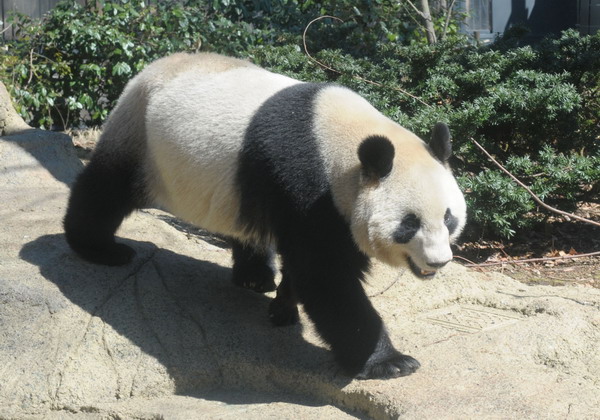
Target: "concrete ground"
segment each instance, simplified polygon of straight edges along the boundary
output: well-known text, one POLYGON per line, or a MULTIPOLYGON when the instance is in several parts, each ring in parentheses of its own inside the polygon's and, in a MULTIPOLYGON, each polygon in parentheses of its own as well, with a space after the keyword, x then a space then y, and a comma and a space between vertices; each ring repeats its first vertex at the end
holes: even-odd
POLYGON ((138 212, 126 220, 118 235, 138 252, 136 259, 125 267, 105 267, 88 264, 72 253, 65 242, 61 226, 70 183, 82 167, 67 136, 5 125, 0 140, 0 390, 0 419, 160 419, 296 419, 391 418, 600 419, 600 289, 581 287, 528 286, 497 274, 480 274, 452 264, 430 281, 417 280, 408 273, 377 264, 365 288, 382 316, 398 349, 418 359, 423 366, 412 376, 391 380, 354 381, 342 374, 303 313, 301 326, 277 329, 268 324, 267 309, 271 295, 261 295, 232 286, 229 250, 220 243, 192 233, 169 215, 154 209, 138 212))

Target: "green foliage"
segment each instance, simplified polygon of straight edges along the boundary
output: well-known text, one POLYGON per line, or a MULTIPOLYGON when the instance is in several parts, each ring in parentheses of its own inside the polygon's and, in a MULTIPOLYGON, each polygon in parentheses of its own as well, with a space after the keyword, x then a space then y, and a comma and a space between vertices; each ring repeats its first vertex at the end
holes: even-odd
MULTIPOLYGON (((426 139, 436 121, 447 121, 453 132, 455 157, 452 163, 468 201, 470 225, 507 237, 544 219, 531 198, 489 162, 469 141, 475 138, 547 202, 569 210, 579 199, 597 200, 600 175, 600 34, 582 37, 576 31, 565 31, 560 37, 547 39, 535 46, 520 46, 518 30, 512 31, 489 47, 475 46, 457 34, 457 21, 451 20, 447 40, 429 46, 412 22, 405 3, 386 0, 336 1, 290 0, 190 0, 158 2, 149 6, 140 0, 120 0, 89 2, 84 8, 69 0, 52 10, 41 22, 32 22, 22 15, 13 19, 21 38, 5 45, 6 53, 0 56, 0 75, 7 83, 22 115, 33 125, 49 128, 101 124, 128 81, 151 61, 176 51, 210 50, 249 58, 260 65, 301 80, 340 83, 358 92, 386 115, 426 139), (312 55, 341 73, 326 70, 308 60, 302 49, 301 33, 311 20, 325 13, 341 17, 343 23, 324 18, 309 28, 307 43, 312 55)), ((441 31, 446 21, 435 16, 436 31, 441 31)))
POLYGON ((288 0, 236 0, 220 1, 190 0, 153 2, 149 6, 145 0, 119 0, 91 1, 82 6, 74 0, 65 0, 52 9, 41 21, 32 21, 26 16, 17 14, 9 20, 17 29, 18 40, 5 44, 7 53, 0 58, 0 77, 7 80, 22 116, 32 125, 49 128, 100 124, 106 117, 128 80, 153 60, 177 51, 214 50, 233 55, 247 55, 250 48, 262 45, 298 44, 301 32, 309 21, 323 13, 337 14, 347 21, 341 25, 317 24, 311 38, 323 40, 310 46, 320 48, 344 41, 349 49, 357 45, 366 50, 372 49, 377 41, 399 38, 401 16, 391 21, 394 34, 384 23, 383 16, 396 6, 391 2, 365 0, 357 3, 351 1, 323 2, 288 0))
POLYGON ((368 56, 353 56, 341 50, 322 50, 314 54, 317 59, 341 71, 342 75, 303 62, 300 50, 289 50, 285 53, 296 65, 288 67, 285 60, 270 60, 281 52, 281 47, 264 47, 261 54, 253 53, 254 59, 261 64, 308 81, 327 81, 340 83, 358 91, 389 117, 427 139, 435 122, 446 121, 453 130, 455 157, 454 165, 469 205, 470 225, 509 238, 521 229, 529 228, 544 219, 532 198, 503 174, 476 149, 469 139, 475 138, 547 202, 569 210, 580 200, 598 200, 597 191, 600 183, 600 34, 584 37, 573 31, 565 31, 560 38, 545 40, 541 45, 507 48, 501 43, 488 47, 477 47, 457 38, 432 46, 425 44, 402 45, 391 43, 381 44, 368 56), (428 106, 398 90, 403 89, 425 101, 428 106), (371 84, 354 76, 376 81, 382 85, 371 84))
POLYGON ((261 31, 244 22, 234 23, 221 16, 212 16, 210 7, 200 0, 171 1, 148 5, 143 0, 120 0, 101 2, 88 2, 84 7, 73 0, 68 0, 58 4, 41 22, 33 22, 24 15, 15 15, 11 21, 18 29, 19 40, 7 44, 8 54, 1 60, 13 71, 5 75, 22 116, 33 125, 49 128, 54 126, 65 127, 84 125, 98 125, 104 120, 129 79, 153 60, 177 51, 198 50, 204 44, 220 46, 219 50, 231 54, 241 53, 251 45, 260 44, 268 31, 261 31))

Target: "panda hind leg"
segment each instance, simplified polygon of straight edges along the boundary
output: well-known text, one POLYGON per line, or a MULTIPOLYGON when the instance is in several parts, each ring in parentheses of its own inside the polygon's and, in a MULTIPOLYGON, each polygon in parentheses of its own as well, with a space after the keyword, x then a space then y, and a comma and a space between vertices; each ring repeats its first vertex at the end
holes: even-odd
POLYGON ((115 241, 115 233, 125 217, 131 213, 134 209, 142 207, 137 199, 142 194, 134 188, 136 165, 132 162, 112 162, 108 160, 102 159, 102 155, 92 157, 92 160, 79 176, 72 187, 67 210, 63 223, 67 242, 74 251, 84 259, 93 263, 113 266, 127 264, 133 259, 135 252, 131 247, 115 241))
POLYGON ((259 293, 274 291, 277 288, 274 281, 275 275, 274 252, 269 249, 265 249, 242 243, 232 238, 233 269, 232 282, 237 286, 249 289, 259 293))
POLYGON ((299 320, 298 304, 297 297, 292 285, 290 277, 284 266, 282 270, 282 280, 277 289, 277 294, 274 300, 271 301, 268 314, 273 325, 278 327, 283 326, 295 325, 299 320))

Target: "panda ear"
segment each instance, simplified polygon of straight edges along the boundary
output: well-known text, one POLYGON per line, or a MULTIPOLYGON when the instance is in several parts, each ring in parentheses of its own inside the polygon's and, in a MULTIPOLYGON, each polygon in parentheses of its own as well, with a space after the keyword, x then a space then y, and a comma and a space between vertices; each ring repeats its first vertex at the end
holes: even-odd
POLYGON ((364 172, 366 176, 377 179, 383 178, 391 172, 393 165, 393 160, 395 153, 394 147, 387 137, 375 135, 366 138, 360 145, 358 149, 358 156, 364 172))
POLYGON ((444 163, 447 162, 451 155, 452 149, 451 140, 451 136, 450 131, 448 127, 445 123, 438 122, 433 128, 432 137, 429 145, 432 151, 434 156, 444 163))

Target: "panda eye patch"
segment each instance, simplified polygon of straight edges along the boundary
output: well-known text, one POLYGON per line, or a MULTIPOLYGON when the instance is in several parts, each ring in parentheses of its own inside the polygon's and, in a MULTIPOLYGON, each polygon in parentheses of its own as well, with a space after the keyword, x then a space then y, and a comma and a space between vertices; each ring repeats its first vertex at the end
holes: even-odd
POLYGON ((409 242, 415 235, 420 228, 421 224, 420 220, 415 214, 412 213, 405 215, 400 224, 394 233, 393 237, 395 242, 403 244, 409 242))
POLYGON ((453 215, 452 214, 450 209, 448 208, 445 213, 444 218, 444 223, 446 226, 450 234, 452 234, 456 229, 458 225, 458 219, 453 215))

